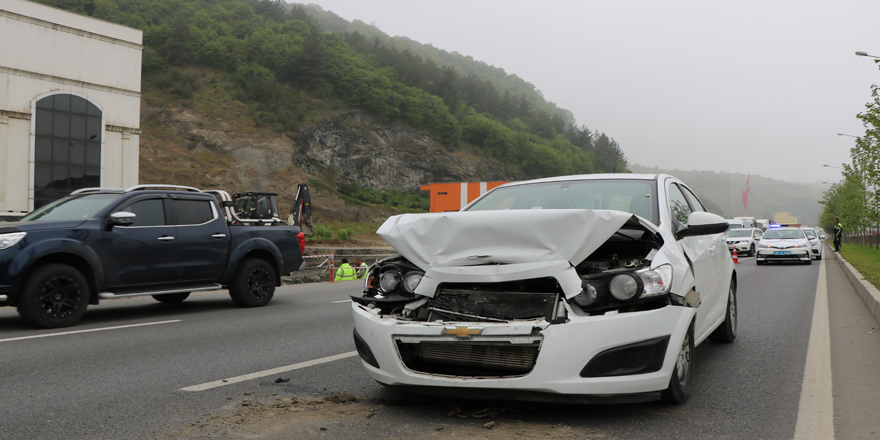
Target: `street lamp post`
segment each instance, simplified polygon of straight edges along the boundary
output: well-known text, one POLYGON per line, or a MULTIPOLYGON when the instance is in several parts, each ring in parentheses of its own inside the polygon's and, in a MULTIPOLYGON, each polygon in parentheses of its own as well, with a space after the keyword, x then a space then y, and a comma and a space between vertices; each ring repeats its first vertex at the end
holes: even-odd
POLYGON ((838 136, 845 136, 852 137, 858 139, 859 137, 860 136, 853 135, 842 133, 837 133, 838 136))
POLYGON ((877 56, 871 55, 863 51, 856 51, 855 54, 856 56, 860 56, 873 58, 880 59, 880 56, 877 56))

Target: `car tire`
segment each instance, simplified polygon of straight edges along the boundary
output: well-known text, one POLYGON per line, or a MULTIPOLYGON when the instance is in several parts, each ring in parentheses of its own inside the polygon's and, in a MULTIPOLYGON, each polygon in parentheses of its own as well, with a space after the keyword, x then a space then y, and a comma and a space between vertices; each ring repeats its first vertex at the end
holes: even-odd
POLYGON ((756 248, 754 244, 752 244, 750 248, 748 256, 751 257, 757 256, 756 255, 756 248))
POLYGON ((679 351, 670 381, 667 389, 661 391, 661 398, 664 402, 676 404, 685 403, 689 396, 694 368, 694 325, 692 322, 680 346, 679 351))
POLYGON ((812 263, 812 258, 811 258, 804 263, 807 265, 811 265, 812 263))
POLYGON ((765 261, 757 260, 756 261, 756 265, 764 265, 765 263, 765 261))
POLYGON ((62 264, 47 264, 36 268, 27 276, 17 303, 17 310, 21 318, 32 325, 43 328, 54 328, 67 327, 73 325, 85 314, 89 301, 89 288, 86 278, 77 270, 70 266, 62 264))
POLYGON ((822 254, 820 253, 817 257, 816 259, 817 261, 822 260, 822 254))
POLYGON ((182 302, 190 296, 190 292, 183 292, 181 293, 177 293, 157 295, 151 295, 154 299, 162 303, 170 304, 174 304, 182 302))
POLYGON ((241 307, 257 307, 264 306, 269 303, 274 295, 275 287, 275 272, 271 265, 263 259, 251 258, 245 260, 240 264, 235 276, 229 286, 229 294, 234 303, 241 307))
POLYGON ((709 337, 711 341, 723 343, 733 343, 736 337, 737 327, 737 313, 736 284, 732 279, 731 281, 725 318, 721 325, 712 332, 709 337))

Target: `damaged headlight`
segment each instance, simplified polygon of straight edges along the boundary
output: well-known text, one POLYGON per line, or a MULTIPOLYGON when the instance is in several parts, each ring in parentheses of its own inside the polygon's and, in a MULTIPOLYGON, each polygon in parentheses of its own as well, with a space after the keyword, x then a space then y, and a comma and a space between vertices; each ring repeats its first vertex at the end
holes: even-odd
POLYGON ((397 288, 399 284, 401 279, 401 275, 399 271, 395 270, 389 270, 382 273, 379 277, 379 287, 383 292, 388 293, 392 292, 397 288))
POLYGON ((653 269, 629 270, 612 270, 597 274, 591 274, 582 277, 582 291, 572 299, 574 303, 583 308, 592 310, 611 309, 628 304, 632 304, 664 296, 669 293, 672 282, 672 265, 665 264, 653 269))
POLYGON ((407 293, 413 294, 416 288, 424 275, 424 273, 420 272, 416 272, 414 271, 407 274, 403 279, 403 288, 407 293))
POLYGON ((653 269, 646 269, 637 272, 643 283, 644 287, 641 298, 664 295, 668 293, 672 283, 672 265, 665 264, 653 269))
POLYGON ((416 288, 424 275, 423 271, 403 258, 395 257, 378 262, 371 268, 367 276, 364 288, 365 297, 384 297, 390 295, 398 295, 406 297, 412 297, 416 288))

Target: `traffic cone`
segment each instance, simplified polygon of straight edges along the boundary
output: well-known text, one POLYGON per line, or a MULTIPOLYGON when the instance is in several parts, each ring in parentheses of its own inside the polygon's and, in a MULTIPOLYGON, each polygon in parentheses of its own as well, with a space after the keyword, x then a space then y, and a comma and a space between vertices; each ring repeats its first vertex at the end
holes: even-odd
POLYGON ((740 264, 738 260, 737 251, 735 247, 733 249, 732 257, 734 264, 740 264))

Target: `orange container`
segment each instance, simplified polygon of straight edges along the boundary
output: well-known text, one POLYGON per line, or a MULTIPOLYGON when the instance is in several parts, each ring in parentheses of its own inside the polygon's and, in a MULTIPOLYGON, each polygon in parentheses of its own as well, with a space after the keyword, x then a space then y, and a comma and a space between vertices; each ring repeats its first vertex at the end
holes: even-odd
POLYGON ((449 183, 435 183, 421 186, 421 190, 426 191, 430 191, 430 212, 441 212, 458 211, 479 196, 492 189, 509 182, 471 182, 449 183))

